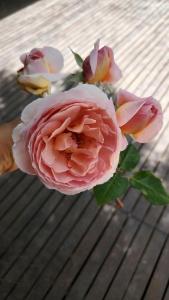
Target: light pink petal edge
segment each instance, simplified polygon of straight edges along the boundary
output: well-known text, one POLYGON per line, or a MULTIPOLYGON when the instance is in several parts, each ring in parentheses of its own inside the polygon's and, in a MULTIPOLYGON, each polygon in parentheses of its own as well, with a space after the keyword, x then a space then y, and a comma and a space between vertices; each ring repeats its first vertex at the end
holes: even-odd
POLYGON ((64 64, 64 60, 62 55, 60 51, 58 49, 51 47, 45 47, 41 49, 42 53, 44 54, 47 59, 47 60, 56 70, 58 72, 62 69, 64 64))
POLYGON ((121 137, 121 151, 123 151, 127 148, 128 144, 127 137, 126 139, 125 135, 122 134, 121 137))
POLYGON ((91 52, 89 58, 91 69, 93 74, 95 74, 97 66, 98 55, 99 47, 100 39, 99 39, 95 42, 94 47, 94 48, 91 52))
POLYGON ((20 60, 24 65, 26 57, 28 54, 29 53, 24 53, 20 56, 20 60))
POLYGON ((141 99, 147 99, 145 98, 140 98, 135 95, 131 93, 126 90, 122 89, 121 88, 117 94, 117 99, 116 104, 117 102, 117 107, 126 103, 135 101, 139 101, 141 99))

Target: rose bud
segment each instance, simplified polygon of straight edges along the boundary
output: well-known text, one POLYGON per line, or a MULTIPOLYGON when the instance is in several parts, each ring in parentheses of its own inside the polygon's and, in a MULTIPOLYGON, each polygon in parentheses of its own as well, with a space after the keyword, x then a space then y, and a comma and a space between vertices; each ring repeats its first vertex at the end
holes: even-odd
POLYGON ((142 143, 147 143, 151 141, 157 134, 160 130, 162 126, 163 120, 163 116, 161 107, 160 103, 156 101, 153 97, 140 98, 124 90, 120 90, 117 96, 117 109, 116 114, 119 125, 123 134, 128 134, 132 136, 135 141, 142 143))
POLYGON ((27 106, 22 113, 21 119, 22 123, 17 126, 14 130, 13 135, 14 142, 13 151, 15 161, 19 169, 29 174, 37 175, 40 179, 48 188, 55 189, 65 194, 75 194, 94 187, 96 185, 104 183, 112 177, 116 170, 118 165, 120 152, 123 146, 122 144, 121 131, 118 125, 113 102, 108 99, 106 94, 94 85, 82 84, 65 92, 48 96, 44 100, 40 99, 36 100, 27 106))
POLYGON ((89 56, 87 56, 83 63, 83 73, 84 81, 91 84, 98 83, 114 83, 120 79, 121 77, 121 72, 119 68, 116 64, 114 59, 114 55, 112 49, 106 46, 102 47, 99 51, 99 40, 94 44, 94 48, 91 52, 89 56))
POLYGON ((37 48, 33 49, 28 53, 21 55, 20 59, 24 66, 18 72, 18 77, 17 79, 19 84, 27 91, 37 95, 41 95, 43 88, 43 93, 49 91, 50 87, 50 82, 55 82, 63 76, 59 73, 63 66, 63 57, 59 50, 55 49, 51 47, 45 47, 43 48, 37 48))

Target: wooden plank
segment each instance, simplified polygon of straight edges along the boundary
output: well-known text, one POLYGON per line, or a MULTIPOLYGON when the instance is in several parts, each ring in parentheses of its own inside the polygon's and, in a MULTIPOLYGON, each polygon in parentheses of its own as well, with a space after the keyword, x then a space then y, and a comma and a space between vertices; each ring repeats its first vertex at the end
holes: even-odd
POLYGON ((164 292, 166 292, 163 298, 163 300, 168 300, 169 298, 169 286, 168 284, 167 290, 164 292))
POLYGON ((149 210, 145 218, 144 222, 152 226, 157 226, 158 223, 160 219, 161 214, 162 214, 165 209, 165 207, 161 206, 154 206, 152 205, 149 210))
POLYGON ((149 227, 144 224, 141 224, 141 225, 134 240, 127 253, 125 259, 123 263, 119 269, 117 274, 113 281, 112 282, 107 294, 106 295, 105 300, 115 299, 118 300, 122 299, 124 295, 130 280, 138 264, 144 250, 148 242, 152 232, 152 228, 149 227))
MULTIPOLYGON (((12 186, 12 184, 16 179, 17 181, 17 176, 20 177, 18 176, 22 176, 25 174, 21 173, 18 169, 16 172, 15 170, 15 176, 16 177, 12 178, 13 173, 7 173, 5 174, 0 176, 0 187, 1 193, 4 189, 5 185, 8 185, 9 187, 9 189, 7 191, 11 190, 10 189, 10 186, 12 186)), ((0 203, 3 198, 3 195, 1 198, 0 196, 0 203)))
POLYGON ((11 192, 10 190, 7 197, 5 197, 5 201, 1 202, 0 207, 0 219, 11 209, 22 195, 27 192, 29 188, 33 182, 34 178, 31 177, 33 176, 25 176, 27 177, 23 177, 21 181, 20 181, 18 185, 17 184, 11 192))
POLYGON ((134 208, 132 213, 134 216, 135 217, 139 220, 142 221, 146 215, 147 212, 150 207, 150 205, 148 201, 142 196, 141 196, 138 200, 134 208))
MULTIPOLYGON (((52 258, 64 242, 69 235, 75 224, 77 223, 83 212, 89 203, 90 198, 86 199, 86 201, 83 201, 85 195, 82 195, 78 201, 73 197, 74 204, 72 209, 68 210, 68 214, 65 215, 65 209, 67 212, 67 204, 66 202, 70 200, 66 196, 67 201, 65 201, 63 205, 56 213, 55 217, 55 221, 51 223, 51 229, 47 230, 46 234, 42 231, 43 234, 38 237, 38 244, 36 237, 31 244, 31 247, 28 247, 17 262, 10 271, 4 278, 2 288, 0 288, 0 293, 4 298, 8 295, 8 299, 14 299, 15 295, 18 299, 23 299, 23 295, 31 291, 31 287, 32 287, 43 270, 48 264, 52 258), (64 215, 64 219, 62 219, 64 215)), ((59 263, 63 264, 59 259, 59 263)))
MULTIPOLYGON (((42 183, 41 185, 40 181, 35 180, 29 188, 29 192, 25 191, 25 193, 19 197, 17 202, 12 207, 4 216, 5 217, 1 218, 1 222, 0 235, 4 235, 7 234, 8 229, 14 224, 14 227, 18 222, 18 218, 19 220, 21 216, 23 220, 21 221, 20 225, 24 226, 25 216, 27 216, 28 213, 31 209, 32 207, 32 211, 33 211, 35 207, 39 207, 39 206, 36 200, 36 197, 38 193, 42 188, 42 183)), ((41 200, 39 199, 38 199, 39 201, 41 200)))
POLYGON ((136 202, 140 195, 140 193, 136 190, 132 188, 131 187, 124 198, 124 206, 123 211, 128 213, 132 211, 134 206, 135 206, 136 202))
POLYGON ((110 210, 105 213, 103 209, 99 216, 93 224, 89 231, 82 241, 78 248, 74 252, 70 260, 67 264, 52 288, 47 295, 45 299, 53 299, 53 298, 57 291, 57 296, 58 300, 66 296, 67 300, 76 299, 83 299, 85 292, 85 285, 90 283, 92 273, 94 277, 94 263, 98 268, 108 253, 110 245, 117 236, 117 225, 115 225, 114 237, 112 227, 116 219, 116 223, 119 222, 119 228, 124 223, 125 217, 121 215, 121 220, 117 221, 120 218, 116 214, 112 220, 112 211, 110 206, 110 210), (80 278, 83 273, 83 267, 88 266, 88 270, 90 267, 90 273, 87 272, 87 278, 85 272, 84 276, 80 279, 82 284, 79 284, 79 278, 78 276, 80 272, 80 278), (91 261, 88 264, 88 259, 90 260, 90 252, 93 258, 96 252, 97 259, 93 263, 91 261), (103 248, 99 250, 100 243, 103 248), (76 283, 76 278, 78 279, 76 283))
POLYGON ((144 299, 147 300, 158 300, 163 299, 163 295, 166 287, 168 283, 169 277, 169 239, 166 243, 160 258, 157 265, 155 265, 155 269, 149 284, 147 288, 147 290, 144 296, 144 299))
POLYGON ((120 266, 124 259, 131 244, 133 238, 138 228, 139 224, 140 223, 132 218, 128 220, 118 238, 113 248, 112 248, 110 253, 96 278, 88 293, 85 297, 85 300, 91 300, 95 299, 100 300, 104 299, 104 297, 110 284, 112 279, 118 271, 119 266, 120 266))
POLYGON ((26 174, 21 173, 20 171, 16 171, 15 174, 16 175, 12 174, 5 175, 0 177, 1 182, 0 191, 0 206, 3 201, 5 201, 8 194, 12 193, 12 189, 21 182, 25 175, 26 174))
MULTIPOLYGON (((1 242, 1 254, 0 258, 1 262, 0 276, 3 277, 10 269, 23 252, 27 248, 34 238, 40 238, 41 234, 40 230, 44 231, 43 230, 43 225, 46 232, 48 221, 50 226, 50 218, 54 217, 55 211, 60 203, 62 196, 56 193, 50 193, 44 190, 42 195, 38 197, 40 199, 36 199, 38 207, 36 210, 35 207, 31 207, 31 214, 30 212, 22 217, 22 222, 18 224, 14 224, 14 225, 7 233, 4 237, 1 242), (25 217, 27 220, 27 224, 23 226, 21 225, 25 217)), ((71 198, 68 206, 67 204, 67 210, 72 204, 71 198)), ((45 238, 45 232, 44 235, 45 238)))
POLYGON ((167 206, 164 211, 161 217, 157 226, 157 228, 166 233, 167 234, 169 234, 169 206, 167 206))
MULTIPOLYGON (((86 234, 88 237, 88 232, 93 226, 93 222, 95 225, 95 219, 101 219, 98 216, 99 211, 94 202, 93 201, 81 217, 79 221, 74 228, 71 233, 64 242, 55 254, 41 274, 41 275, 36 281, 33 290, 30 290, 27 296, 27 299, 31 299, 40 298, 44 297, 48 292, 53 284, 56 278, 59 277, 67 262, 69 263, 71 261, 72 266, 72 255, 76 248, 86 234), (48 276, 45 275, 48 274, 48 276)), ((65 284, 69 280, 67 277, 65 284)), ((59 297, 58 292, 57 293, 57 297, 59 297)))
POLYGON ((123 296, 123 300, 139 300, 143 299, 143 295, 147 285, 149 282, 151 278, 152 273, 160 254, 161 250, 162 249, 166 239, 166 236, 161 233, 158 231, 154 231, 154 232, 150 240, 148 245, 145 249, 140 261, 128 285, 127 290, 124 297, 123 296))
MULTIPOLYGON (((90 257, 89 257, 80 273, 75 276, 75 268, 72 267, 70 272, 72 273, 71 280, 74 282, 66 292, 67 296, 66 297, 67 300, 77 299, 80 300, 85 298, 85 296, 92 285, 92 283, 96 277, 99 273, 99 271, 102 267, 106 258, 114 245, 119 235, 122 230, 126 217, 125 215, 119 212, 115 214, 115 215, 106 229, 95 248, 92 252, 90 257), (72 280, 74 275, 77 279, 72 280)), ((77 249, 73 254, 71 260, 76 261, 77 257, 80 257, 80 252, 83 249, 83 245, 79 245, 82 249, 77 249)), ((52 299, 49 292, 48 297, 52 299)), ((76 267, 77 269, 77 264, 76 267)), ((54 291, 53 294, 54 296, 54 291)))

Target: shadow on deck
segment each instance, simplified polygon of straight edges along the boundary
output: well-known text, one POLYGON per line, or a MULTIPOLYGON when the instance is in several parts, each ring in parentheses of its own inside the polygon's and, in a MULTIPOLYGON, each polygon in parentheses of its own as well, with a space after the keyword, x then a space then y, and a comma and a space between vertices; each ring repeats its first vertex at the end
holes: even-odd
POLYGON ((15 1, 7 0, 1 0, 0 3, 0 19, 2 19, 6 17, 11 14, 12 14, 17 11, 24 8, 25 7, 32 4, 37 1, 40 1, 38 0, 13 0, 15 1))

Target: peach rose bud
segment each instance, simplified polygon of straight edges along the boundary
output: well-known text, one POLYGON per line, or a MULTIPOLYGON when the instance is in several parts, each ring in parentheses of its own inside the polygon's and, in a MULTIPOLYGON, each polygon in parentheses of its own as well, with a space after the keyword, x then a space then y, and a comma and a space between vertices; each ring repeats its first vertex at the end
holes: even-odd
POLYGON ((63 66, 63 57, 59 50, 55 49, 51 47, 45 47, 43 48, 37 48, 33 49, 29 52, 21 55, 20 59, 24 66, 18 72, 18 79, 17 77, 18 82, 25 90, 35 94, 39 95, 42 94, 42 88, 44 93, 50 91, 50 82, 54 82, 60 79, 63 76, 59 73, 63 66), (33 84, 33 89, 31 88, 33 84), (38 90, 40 93, 38 94, 38 90))
POLYGON ((144 98, 140 98, 124 90, 120 90, 117 96, 117 109, 116 114, 119 125, 123 134, 128 134, 132 136, 135 141, 142 143, 147 143, 151 141, 157 134, 160 130, 162 126, 163 120, 163 116, 161 107, 160 103, 156 101, 153 97, 144 98))
POLYGON ((23 171, 27 173, 37 175, 40 179, 48 188, 55 189, 65 194, 75 194, 94 187, 96 185, 106 182, 115 172, 118 165, 120 152, 123 146, 122 144, 121 131, 118 125, 115 112, 114 105, 100 89, 95 86, 86 84, 81 84, 77 87, 64 92, 46 97, 44 101, 41 99, 36 100, 27 106, 22 113, 21 122, 14 130, 13 135, 14 144, 13 149, 13 153, 17 166, 23 171))
POLYGON ((99 48, 99 41, 98 39, 94 45, 94 49, 91 52, 89 56, 87 56, 83 63, 83 71, 84 81, 91 84, 98 83, 114 83, 118 81, 121 77, 121 72, 119 68, 116 64, 114 59, 114 55, 112 49, 106 46, 105 46, 100 49, 99 48))

